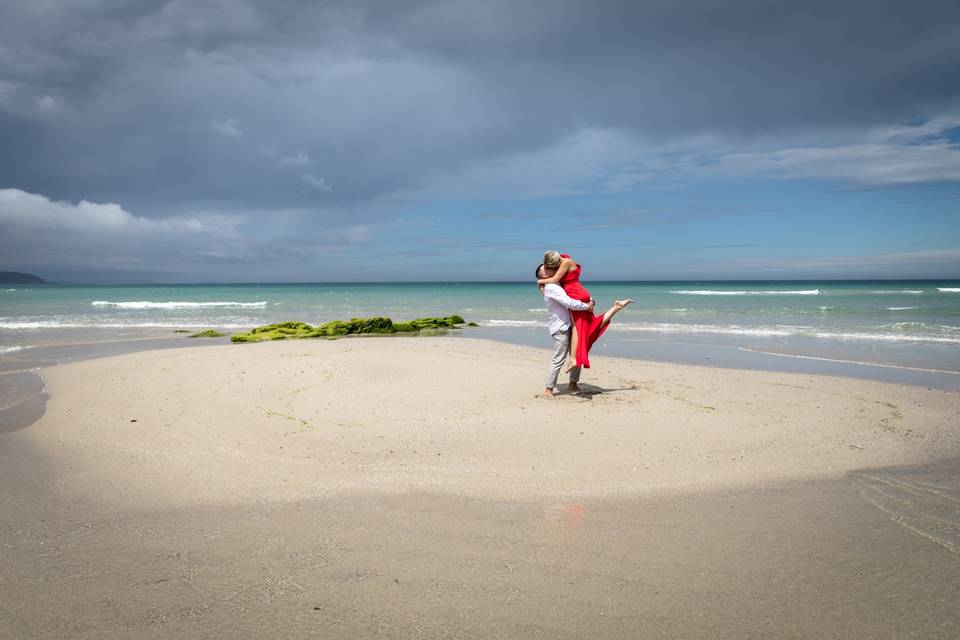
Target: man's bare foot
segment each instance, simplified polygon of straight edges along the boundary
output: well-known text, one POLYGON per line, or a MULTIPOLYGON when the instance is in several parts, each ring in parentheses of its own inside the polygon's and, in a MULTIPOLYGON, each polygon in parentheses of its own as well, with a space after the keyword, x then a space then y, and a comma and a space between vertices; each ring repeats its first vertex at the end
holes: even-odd
POLYGON ((555 391, 551 388, 546 388, 543 395, 546 397, 551 398, 555 397, 555 391))
POLYGON ((614 301, 614 305, 617 309, 621 309, 635 301, 631 299, 625 299, 623 300, 614 301))

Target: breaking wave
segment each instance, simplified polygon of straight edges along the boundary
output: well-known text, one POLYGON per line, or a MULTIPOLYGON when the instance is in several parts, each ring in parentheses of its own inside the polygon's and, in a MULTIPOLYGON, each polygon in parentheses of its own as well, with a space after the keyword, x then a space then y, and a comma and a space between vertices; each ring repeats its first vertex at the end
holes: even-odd
POLYGON ((266 301, 250 302, 219 301, 213 302, 198 302, 176 301, 161 302, 143 301, 126 301, 122 302, 97 300, 90 303, 96 307, 108 307, 126 309, 183 309, 206 308, 266 308, 268 304, 266 301))
POLYGON ((891 295, 894 294, 922 294, 925 292, 922 290, 875 290, 867 292, 870 294, 891 295))
POLYGON ((492 319, 483 324, 495 326, 532 326, 541 325, 546 326, 542 320, 539 321, 535 320, 510 320, 492 319))
POLYGON ((715 290, 683 290, 671 291, 670 293, 681 295, 716 296, 778 296, 801 295, 820 295, 820 289, 813 289, 811 290, 796 290, 774 291, 753 291, 739 290, 735 291, 715 290))
POLYGON ((162 328, 177 329, 200 328, 246 329, 257 326, 257 321, 241 324, 220 322, 216 320, 211 320, 204 322, 194 321, 174 323, 168 322, 143 322, 107 323, 95 321, 86 322, 68 321, 27 321, 0 321, 0 329, 46 329, 79 328, 91 329, 108 328, 122 329, 127 328, 162 328))
POLYGON ((860 330, 844 331, 818 330, 804 327, 784 325, 769 327, 747 327, 736 325, 713 325, 662 323, 639 324, 622 323, 611 325, 610 331, 629 331, 674 334, 712 334, 738 336, 769 337, 806 337, 841 340, 896 342, 919 342, 949 344, 960 344, 960 328, 948 326, 930 327, 921 323, 897 323, 885 326, 893 331, 860 330), (906 333, 911 330, 925 331, 922 333, 906 333))

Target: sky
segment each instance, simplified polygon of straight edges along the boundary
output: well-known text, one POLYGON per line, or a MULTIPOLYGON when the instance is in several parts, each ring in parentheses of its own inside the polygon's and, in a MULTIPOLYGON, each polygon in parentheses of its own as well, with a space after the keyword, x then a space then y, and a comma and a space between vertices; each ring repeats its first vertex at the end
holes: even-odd
POLYGON ((230 0, 4 0, 0 5, 0 270, 25 271, 63 282, 525 281, 548 248, 567 252, 584 266, 584 280, 902 278, 960 278, 960 4, 953 0, 829 0, 461 1, 331 0, 326 2, 230 0))

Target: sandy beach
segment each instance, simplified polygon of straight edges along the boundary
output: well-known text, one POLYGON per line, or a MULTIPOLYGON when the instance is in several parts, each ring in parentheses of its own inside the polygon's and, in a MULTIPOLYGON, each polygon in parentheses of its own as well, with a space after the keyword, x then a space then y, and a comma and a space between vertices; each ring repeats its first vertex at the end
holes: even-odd
POLYGON ((0 638, 293 637, 553 638, 612 637, 952 638, 960 629, 960 393, 846 378, 710 368, 599 357, 582 378, 584 394, 539 397, 549 357, 546 350, 464 338, 426 337, 298 341, 147 351, 45 368, 49 400, 38 422, 0 437, 0 638))

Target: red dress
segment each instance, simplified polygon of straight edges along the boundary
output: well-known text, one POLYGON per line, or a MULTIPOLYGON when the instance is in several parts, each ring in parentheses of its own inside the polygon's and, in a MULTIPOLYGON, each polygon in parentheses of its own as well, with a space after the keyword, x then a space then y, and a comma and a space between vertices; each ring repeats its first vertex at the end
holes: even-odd
MULTIPOLYGON (((588 354, 591 346, 603 333, 608 325, 603 324, 603 318, 594 314, 590 311, 582 311, 570 310, 571 317, 578 334, 578 342, 575 357, 575 366, 590 367, 588 354)), ((583 302, 589 302, 591 297, 588 291, 583 287, 579 281, 582 270, 578 263, 560 279, 560 284, 566 293, 570 297, 583 302)), ((571 258, 566 254, 561 254, 562 258, 571 258)))

